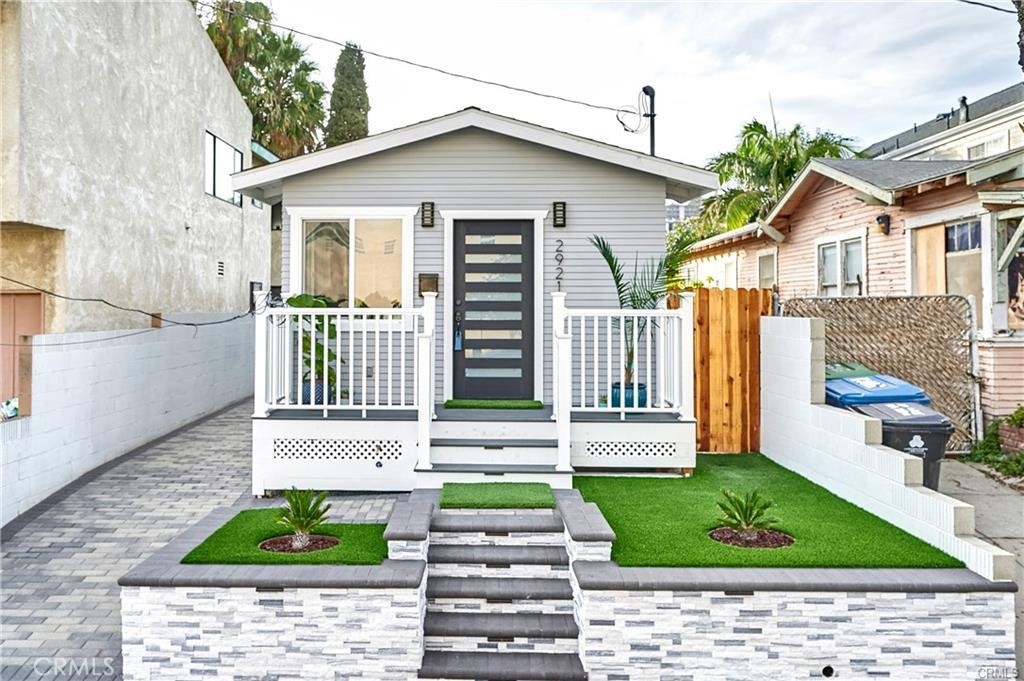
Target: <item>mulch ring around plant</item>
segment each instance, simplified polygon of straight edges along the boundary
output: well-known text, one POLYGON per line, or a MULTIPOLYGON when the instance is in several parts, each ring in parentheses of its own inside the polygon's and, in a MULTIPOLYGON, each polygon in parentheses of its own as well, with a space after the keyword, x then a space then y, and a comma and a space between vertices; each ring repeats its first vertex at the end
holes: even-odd
POLYGON ((792 545, 795 539, 789 535, 775 530, 763 530, 756 532, 755 536, 751 538, 745 537, 737 530, 727 527, 720 527, 709 532, 708 536, 719 543, 746 548, 780 548, 792 545))
POLYGON ((259 544, 259 548, 264 551, 280 553, 308 553, 328 549, 338 544, 340 540, 336 537, 321 535, 310 535, 308 544, 302 548, 294 548, 292 545, 292 535, 287 535, 269 539, 264 541, 259 544))

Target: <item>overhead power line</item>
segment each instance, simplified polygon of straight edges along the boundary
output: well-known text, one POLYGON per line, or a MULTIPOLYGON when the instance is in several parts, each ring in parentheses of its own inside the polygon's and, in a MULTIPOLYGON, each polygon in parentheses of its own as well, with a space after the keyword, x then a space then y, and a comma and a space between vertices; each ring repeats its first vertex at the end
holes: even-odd
MULTIPOLYGON (((452 77, 512 91, 598 110, 618 113, 623 107, 608 106, 530 89, 453 71, 417 62, 404 58, 385 54, 361 47, 359 48, 364 54, 452 77)), ((331 38, 297 29, 271 21, 265 20, 202 0, 195 0, 196 5, 238 16, 250 21, 293 33, 312 39, 321 41, 344 48, 346 43, 331 38)))
POLYGON ((228 318, 204 322, 184 322, 166 318, 159 313, 150 312, 137 308, 126 307, 101 298, 76 297, 62 294, 27 283, 1 274, 0 279, 16 284, 52 297, 75 302, 99 303, 121 311, 140 314, 174 326, 183 326, 197 329, 204 326, 210 326, 228 323, 252 315, 248 311, 228 318))
POLYGON ((977 0, 956 0, 964 4, 977 6, 997 11, 1017 15, 1017 10, 991 4, 977 0))

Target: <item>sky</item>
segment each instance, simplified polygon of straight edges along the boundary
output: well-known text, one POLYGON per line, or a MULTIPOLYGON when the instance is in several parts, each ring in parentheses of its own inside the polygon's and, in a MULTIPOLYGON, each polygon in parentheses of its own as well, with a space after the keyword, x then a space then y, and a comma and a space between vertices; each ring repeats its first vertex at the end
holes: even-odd
MULTIPOLYGON (((697 165, 732 147, 742 124, 752 118, 771 121, 770 96, 779 126, 801 125, 847 135, 863 146, 949 111, 963 94, 971 101, 1023 79, 1017 60, 1016 16, 950 0, 927 2, 678 2, 674 3, 490 2, 271 0, 278 23, 338 40, 356 42, 364 48, 496 81, 609 106, 636 105, 642 85, 656 88, 657 155, 697 165)), ((648 136, 625 132, 613 114, 467 82, 366 56, 371 134, 472 106, 641 151, 648 151, 648 136)), ((320 79, 330 88, 339 47, 300 36, 320 68, 320 79)), ((987 0, 1009 8, 1010 0, 987 0)))

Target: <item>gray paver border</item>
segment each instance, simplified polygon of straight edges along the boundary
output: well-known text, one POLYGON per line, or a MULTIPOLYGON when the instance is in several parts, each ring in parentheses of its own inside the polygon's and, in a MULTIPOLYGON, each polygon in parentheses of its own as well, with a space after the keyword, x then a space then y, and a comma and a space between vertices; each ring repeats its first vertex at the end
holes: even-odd
POLYGON ((162 548, 118 579, 119 586, 178 587, 248 587, 260 589, 297 588, 417 588, 421 584, 426 568, 425 560, 385 560, 379 565, 214 565, 182 564, 180 559, 236 514, 248 505, 235 503, 215 510, 180 534, 162 548))
POLYGON ((870 568, 684 568, 622 567, 612 562, 576 562, 572 565, 580 589, 602 591, 718 591, 737 594, 764 591, 831 592, 965 593, 974 592, 1017 592, 1017 585, 1010 581, 990 581, 965 568, 908 569, 870 568))
POLYGON ((138 455, 155 446, 207 421, 215 418, 253 399, 251 395, 225 406, 176 428, 110 460, 88 471, 54 492, 16 517, 0 528, 0 541, 9 541, 28 524, 62 501, 66 497, 126 460, 138 455))

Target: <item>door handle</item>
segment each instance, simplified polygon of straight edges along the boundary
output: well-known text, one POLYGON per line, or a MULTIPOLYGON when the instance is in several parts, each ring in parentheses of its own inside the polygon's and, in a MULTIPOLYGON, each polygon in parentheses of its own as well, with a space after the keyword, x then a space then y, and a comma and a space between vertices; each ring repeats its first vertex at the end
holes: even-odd
POLYGON ((455 327, 453 337, 453 350, 460 353, 463 349, 462 314, 462 311, 455 311, 455 327))

